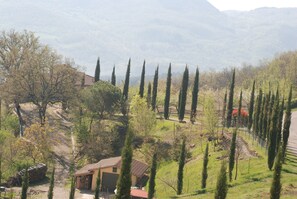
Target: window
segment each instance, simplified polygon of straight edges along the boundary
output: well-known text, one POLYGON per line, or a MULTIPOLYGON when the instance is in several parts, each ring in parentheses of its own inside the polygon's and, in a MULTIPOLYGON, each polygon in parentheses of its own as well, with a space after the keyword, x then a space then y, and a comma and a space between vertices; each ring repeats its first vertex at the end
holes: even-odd
POLYGON ((112 170, 112 172, 116 173, 117 171, 117 167, 113 167, 112 170))

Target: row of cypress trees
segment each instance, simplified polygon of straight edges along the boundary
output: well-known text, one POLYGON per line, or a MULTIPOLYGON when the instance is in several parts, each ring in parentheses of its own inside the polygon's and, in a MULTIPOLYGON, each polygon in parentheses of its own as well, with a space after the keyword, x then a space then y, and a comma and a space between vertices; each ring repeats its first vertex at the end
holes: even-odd
MULTIPOLYGON (((187 94, 189 82, 189 71, 187 65, 186 67, 183 76, 181 87, 179 92, 178 105, 177 105, 179 121, 183 121, 185 113, 187 98, 187 94)), ((155 111, 157 104, 158 79, 159 71, 159 67, 157 67, 154 75, 153 84, 152 86, 150 82, 148 85, 147 94, 147 102, 149 107, 154 111, 155 111)), ((199 87, 199 72, 198 67, 196 70, 193 87, 192 94, 192 101, 191 106, 190 121, 194 122, 197 114, 197 110, 199 87)), ((171 66, 170 62, 168 69, 166 85, 166 90, 164 102, 164 118, 169 120, 170 114, 170 106, 171 84, 172 77, 171 66)), ((128 99, 129 87, 130 72, 131 64, 131 59, 129 59, 124 83, 123 92, 123 98, 125 101, 128 99)), ((145 78, 145 69, 146 63, 144 60, 143 64, 140 81, 139 90, 139 96, 144 98, 145 78)), ((98 58, 96 67, 95 72, 95 82, 100 80, 100 59, 98 58)), ((115 67, 113 67, 111 79, 111 84, 116 85, 115 67)))

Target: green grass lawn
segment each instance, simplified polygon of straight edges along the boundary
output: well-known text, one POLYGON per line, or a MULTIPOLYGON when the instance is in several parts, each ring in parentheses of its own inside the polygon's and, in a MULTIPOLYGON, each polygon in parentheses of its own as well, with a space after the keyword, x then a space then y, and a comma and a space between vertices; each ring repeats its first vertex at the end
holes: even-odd
MULTIPOLYGON (((201 141, 199 141, 199 136, 194 137, 189 142, 193 143, 196 142, 196 146, 191 150, 192 154, 192 158, 186 163, 184 171, 184 178, 183 195, 177 196, 174 190, 171 186, 176 187, 177 172, 178 166, 178 162, 162 162, 159 166, 156 178, 156 198, 214 198, 215 187, 217 178, 221 163, 220 157, 229 153, 225 150, 217 151, 214 152, 213 145, 210 143, 207 186, 204 194, 200 187, 203 158, 203 152, 201 149, 201 141)), ((227 198, 235 198, 233 199, 244 198, 248 199, 255 198, 269 198, 269 193, 272 180, 273 171, 269 171, 267 164, 267 160, 266 149, 259 146, 254 142, 250 136, 243 132, 239 132, 239 134, 248 144, 250 149, 254 150, 258 153, 258 157, 247 158, 239 161, 238 178, 229 183, 229 188, 227 198)), ((297 158, 288 153, 286 162, 283 166, 282 177, 282 182, 283 186, 281 198, 297 198, 297 158)), ((156 134, 161 137, 166 137, 165 133, 172 131, 172 122, 166 121, 165 122, 159 121, 157 129, 167 129, 157 131, 156 134)), ((183 126, 187 130, 186 124, 178 124, 183 126)), ((205 140, 202 144, 204 149, 206 144, 205 140)), ((195 131, 193 133, 199 134, 199 132, 195 131)), ((233 177, 235 173, 235 168, 233 171, 233 177)))

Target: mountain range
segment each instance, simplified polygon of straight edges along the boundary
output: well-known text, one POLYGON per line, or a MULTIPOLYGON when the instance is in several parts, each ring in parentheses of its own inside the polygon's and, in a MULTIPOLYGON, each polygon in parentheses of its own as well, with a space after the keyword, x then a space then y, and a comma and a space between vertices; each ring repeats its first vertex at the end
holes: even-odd
POLYGON ((280 52, 297 49, 297 8, 260 8, 255 10, 242 12, 234 11, 221 12, 205 0, 80 0, 0 0, 0 30, 7 30, 14 29, 18 31, 27 30, 32 31, 39 37, 41 42, 49 45, 68 58, 72 59, 89 74, 93 75, 97 57, 100 56, 102 75, 110 75, 114 64, 118 75, 124 75, 128 59, 132 59, 132 75, 140 75, 143 59, 147 61, 147 73, 152 75, 156 66, 159 64, 161 73, 165 73, 171 61, 174 72, 179 72, 183 70, 186 64, 192 68, 199 66, 200 70, 216 70, 228 67, 240 66, 242 63, 255 64, 264 59, 270 59, 280 52))

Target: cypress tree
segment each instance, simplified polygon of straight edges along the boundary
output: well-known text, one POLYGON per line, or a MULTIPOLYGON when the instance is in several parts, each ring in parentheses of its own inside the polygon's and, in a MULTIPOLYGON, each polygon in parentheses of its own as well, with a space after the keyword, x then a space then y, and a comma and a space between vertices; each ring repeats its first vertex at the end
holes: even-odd
POLYGON ((235 68, 233 71, 232 80, 231 78, 230 88, 229 97, 227 111, 227 127, 228 129, 231 125, 232 118, 233 106, 234 89, 235 85, 235 68))
POLYGON ((152 98, 151 106, 153 111, 155 111, 156 107, 157 97, 158 81, 158 71, 159 65, 155 71, 155 73, 153 83, 152 98))
POLYGON ((270 127, 272 119, 273 111, 274 104, 275 100, 275 96, 276 95, 272 94, 270 102, 270 106, 269 108, 268 115, 267 130, 268 134, 267 135, 267 139, 270 140, 270 127))
POLYGON ((277 91, 274 104, 271 121, 270 124, 269 135, 270 133, 270 138, 268 150, 268 168, 271 170, 273 166, 274 161, 276 153, 277 137, 277 128, 279 109, 279 104, 278 91, 277 91))
POLYGON ((263 97, 262 89, 260 89, 258 94, 255 108, 254 117, 254 123, 253 130, 255 135, 258 136, 259 136, 259 129, 260 131, 259 124, 260 117, 262 102, 262 95, 263 97))
POLYGON ((236 145, 236 138, 237 134, 236 129, 233 133, 230 149, 229 160, 229 180, 232 181, 232 172, 234 168, 235 159, 236 145))
POLYGON ((283 152, 282 151, 282 147, 280 147, 278 151, 277 156, 275 162, 273 177, 273 179, 270 191, 270 198, 273 199, 279 199, 281 194, 282 185, 281 184, 281 179, 282 161, 282 156, 283 152))
POLYGON ((147 102, 148 108, 150 108, 151 102, 151 85, 150 81, 148 85, 147 96, 147 102))
POLYGON ((53 199, 53 195, 54 183, 55 167, 54 167, 52 171, 52 174, 50 180, 50 185, 48 193, 48 199, 53 199))
POLYGON ((29 178, 28 169, 26 169, 23 177, 22 178, 22 186, 21 195, 21 199, 27 199, 27 193, 29 186, 29 178))
POLYGON ((131 59, 129 59, 127 67, 126 75, 125 80, 123 91, 123 95, 125 101, 126 100, 128 99, 129 86, 130 72, 131 59))
POLYGON ((262 135, 264 141, 265 140, 266 140, 268 132, 267 123, 268 125, 268 118, 269 106, 271 93, 269 90, 269 94, 266 97, 264 110, 263 119, 262 127, 263 137, 262 135))
POLYGON ((144 61, 142 70, 140 84, 139 91, 139 95, 142 99, 144 95, 145 78, 145 59, 144 61))
POLYGON ((131 179, 131 166, 133 153, 132 146, 132 133, 130 129, 129 128, 126 136, 125 143, 124 147, 122 151, 122 158, 121 169, 119 177, 117 183, 117 188, 116 199, 130 199, 130 191, 132 182, 131 179))
POLYGON ((182 193, 183 185, 183 173, 186 157, 186 145, 185 143, 186 141, 184 137, 182 143, 181 148, 179 160, 179 165, 177 179, 177 195, 180 195, 182 193))
POLYGON ((263 127, 264 113, 266 101, 266 97, 265 95, 261 95, 264 97, 262 97, 262 101, 260 111, 258 123, 259 135, 259 142, 263 137, 263 127))
POLYGON ((250 131, 253 123, 253 119, 254 103, 254 99, 255 85, 255 81, 254 79, 251 93, 250 100, 249 109, 248 124, 248 129, 250 133, 250 131))
POLYGON ((75 199, 75 178, 76 177, 72 176, 71 181, 71 185, 70 190, 69 199, 75 199))
POLYGON ((206 188, 206 184, 208 176, 207 170, 208 162, 208 153, 209 147, 208 143, 207 143, 204 155, 203 164, 202 177, 201 184, 201 188, 204 189, 206 188))
POLYGON ((111 84, 115 86, 116 86, 116 80, 115 69, 115 65, 113 68, 111 79, 111 84))
POLYGON ((99 199, 100 197, 99 198, 100 192, 100 186, 101 176, 101 172, 99 168, 98 172, 96 182, 95 194, 94 199, 99 199))
POLYGON ((155 181, 157 166, 157 153, 154 153, 152 160, 151 170, 150 171, 149 186, 148 195, 148 199, 152 199, 154 198, 155 190, 155 181))
POLYGON ((196 70, 194 82, 192 93, 192 97, 191 112, 190 119, 193 123, 195 120, 196 116, 196 112, 198 101, 199 84, 199 71, 197 66, 196 70))
POLYGON ((227 101, 227 89, 226 89, 224 97, 223 111, 222 116, 223 125, 225 128, 226 124, 226 115, 227 101))
POLYGON ((169 110, 170 100, 171 84, 171 75, 172 77, 171 70, 171 62, 168 69, 167 79, 166 86, 166 90, 164 104, 164 117, 165 119, 169 119, 169 110))
POLYGON ((238 120, 237 118, 238 122, 237 120, 238 126, 241 124, 241 116, 242 102, 242 91, 241 89, 239 101, 238 112, 238 120))
POLYGON ((179 116, 179 121, 183 121, 184 117, 186 104, 187 94, 188 85, 189 75, 188 67, 186 65, 185 70, 183 76, 182 83, 180 91, 179 104, 178 112, 179 116))
POLYGON ((283 120, 284 104, 284 97, 282 100, 281 106, 280 104, 278 119, 277 124, 277 142, 276 149, 279 149, 281 143, 282 135, 282 130, 283 120))
POLYGON ((226 169, 226 165, 225 161, 223 161, 221 167, 219 175, 217 179, 216 189, 215 194, 215 199, 225 199, 227 195, 228 189, 227 176, 226 169))
POLYGON ((95 77, 94 78, 95 82, 96 82, 100 80, 100 58, 98 57, 96 66, 95 71, 95 77))
POLYGON ((290 132, 291 118, 291 107, 292 91, 292 87, 291 85, 288 98, 286 106, 285 119, 284 118, 283 133, 283 157, 285 157, 286 150, 287 148, 288 140, 290 132))

